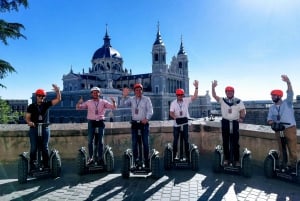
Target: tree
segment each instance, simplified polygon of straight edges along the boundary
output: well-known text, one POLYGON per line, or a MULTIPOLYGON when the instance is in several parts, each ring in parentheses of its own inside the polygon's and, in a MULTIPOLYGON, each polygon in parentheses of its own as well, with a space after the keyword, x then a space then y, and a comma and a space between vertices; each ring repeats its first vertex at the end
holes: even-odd
MULTIPOLYGON (((5 44, 3 45, 8 45, 7 39, 9 38, 14 39, 18 39, 22 37, 22 38, 26 39, 26 37, 21 33, 21 29, 25 29, 25 28, 22 24, 18 23, 6 22, 5 20, 1 19, 0 20, 0 40, 5 44)), ((28 1, 26 0, 0 0, 0 13, 8 12, 13 11, 18 11, 20 6, 24 6, 26 9, 28 6, 28 1)), ((0 58, 0 79, 4 79, 9 73, 17 72, 14 68, 9 62, 5 61, 0 58)), ((5 86, 0 83, 0 87, 5 88, 7 88, 5 86)))
POLYGON ((9 116, 11 112, 11 109, 7 102, 4 99, 3 101, 0 97, 0 124, 5 124, 9 122, 9 116))

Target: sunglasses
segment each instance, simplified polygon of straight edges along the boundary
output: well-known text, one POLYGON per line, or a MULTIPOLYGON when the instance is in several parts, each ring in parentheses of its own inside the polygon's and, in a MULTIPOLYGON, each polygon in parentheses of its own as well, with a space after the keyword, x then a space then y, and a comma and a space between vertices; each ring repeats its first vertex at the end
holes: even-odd
POLYGON ((44 98, 46 96, 41 95, 37 95, 37 97, 44 98))

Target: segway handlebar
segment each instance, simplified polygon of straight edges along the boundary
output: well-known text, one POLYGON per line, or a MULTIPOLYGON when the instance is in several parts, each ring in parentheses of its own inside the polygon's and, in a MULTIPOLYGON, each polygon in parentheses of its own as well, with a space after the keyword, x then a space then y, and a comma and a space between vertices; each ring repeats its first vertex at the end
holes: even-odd
POLYGON ((272 122, 271 129, 276 132, 285 130, 285 126, 283 125, 290 125, 290 123, 282 122, 274 122, 273 124, 272 122))
POLYGON ((189 123, 189 121, 193 121, 198 120, 196 118, 186 117, 182 118, 176 118, 176 121, 175 119, 177 126, 181 126, 185 125, 189 123))

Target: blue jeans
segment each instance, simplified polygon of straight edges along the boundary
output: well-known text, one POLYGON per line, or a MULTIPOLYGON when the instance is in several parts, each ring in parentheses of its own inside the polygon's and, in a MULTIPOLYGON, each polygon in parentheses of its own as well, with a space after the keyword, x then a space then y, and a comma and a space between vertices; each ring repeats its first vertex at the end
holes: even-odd
POLYGON ((38 138, 38 128, 36 127, 30 127, 29 134, 31 148, 30 146, 30 165, 33 165, 34 160, 38 160, 37 159, 36 155, 38 150, 39 145, 42 152, 43 162, 44 166, 48 166, 49 160, 49 150, 48 146, 50 137, 50 131, 49 127, 43 127, 42 130, 42 137, 40 141, 38 138))
POLYGON ((131 130, 132 132, 132 147, 134 160, 138 159, 142 161, 142 153, 140 153, 138 152, 142 150, 140 148, 138 151, 138 145, 142 146, 141 143, 143 144, 144 160, 146 162, 150 161, 149 160, 149 124, 135 123, 133 123, 132 126, 131 130), (140 130, 140 134, 139 136, 139 132, 140 130))
MULTIPOLYGON (((189 149, 188 132, 188 124, 183 125, 178 127, 173 127, 173 134, 174 138, 173 145, 173 156, 175 159, 178 149, 178 140, 180 136, 181 127, 183 127, 182 133, 183 135, 183 139, 181 140, 184 140, 185 153, 187 158, 189 157, 189 149)), ((180 147, 180 158, 183 158, 183 147, 180 147)))
POLYGON ((102 159, 103 151, 103 140, 105 125, 102 120, 102 124, 103 123, 99 128, 97 125, 99 133, 95 133, 96 127, 94 126, 94 122, 96 121, 88 120, 88 148, 89 156, 90 158, 94 157, 94 159, 96 154, 97 155, 99 160, 102 159), (94 154, 94 149, 98 149, 99 150, 95 150, 95 155, 94 154), (98 154, 96 153, 97 151, 98 153, 98 154))

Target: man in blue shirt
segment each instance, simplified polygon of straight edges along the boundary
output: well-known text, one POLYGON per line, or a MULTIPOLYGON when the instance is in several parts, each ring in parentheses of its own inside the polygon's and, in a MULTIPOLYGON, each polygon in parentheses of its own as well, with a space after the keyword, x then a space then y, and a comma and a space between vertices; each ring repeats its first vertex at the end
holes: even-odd
POLYGON ((120 102, 121 102, 120 107, 125 106, 131 106, 132 119, 131 124, 132 124, 131 128, 132 136, 132 145, 133 155, 135 162, 142 161, 142 155, 138 153, 138 141, 139 129, 141 132, 142 142, 143 146, 143 150, 145 166, 148 169, 150 164, 149 157, 149 150, 150 152, 149 143, 149 121, 153 115, 153 108, 151 100, 149 97, 143 95, 143 85, 137 82, 134 86, 134 92, 135 96, 128 98, 129 90, 123 91, 123 96, 120 102))
MULTIPOLYGON (((291 83, 287 75, 281 75, 282 80, 287 83, 287 98, 284 100, 282 100, 283 92, 277 89, 271 91, 271 98, 274 103, 269 109, 267 120, 268 124, 271 125, 281 122, 289 124, 285 125, 284 134, 285 135, 289 153, 289 164, 292 168, 296 168, 297 158, 297 132, 293 106, 293 96, 294 94, 291 83)), ((275 134, 278 142, 279 150, 282 153, 282 144, 281 146, 280 132, 276 130, 275 134)), ((280 159, 282 160, 282 154, 280 155, 280 159)))

